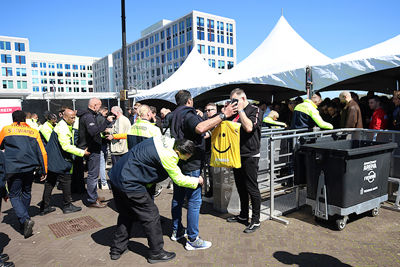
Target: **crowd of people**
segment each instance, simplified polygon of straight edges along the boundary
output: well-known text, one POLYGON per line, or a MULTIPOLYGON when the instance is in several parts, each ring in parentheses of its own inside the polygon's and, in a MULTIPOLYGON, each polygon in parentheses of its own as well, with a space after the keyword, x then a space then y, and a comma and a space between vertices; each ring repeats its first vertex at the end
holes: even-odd
POLYGON ((97 98, 90 98, 87 109, 75 111, 68 107, 62 107, 58 115, 50 112, 44 114, 45 121, 40 125, 37 114, 18 110, 12 113, 13 124, 3 128, 0 133, 0 188, 7 186, 7 191, 1 190, 1 196, 9 198, 21 225, 21 233, 28 239, 33 233, 34 222, 28 212, 31 199, 32 182, 36 179, 44 182, 43 195, 40 205, 40 215, 44 216, 56 210, 51 204, 51 195, 56 183, 63 193, 63 214, 78 212, 83 209, 72 203, 72 193, 86 194, 81 199, 90 208, 106 208, 105 199, 98 194, 98 190, 112 190, 118 214, 117 225, 110 251, 111 260, 117 260, 127 249, 130 229, 135 220, 140 221, 148 239, 149 249, 148 262, 153 263, 168 261, 175 257, 175 253, 164 251, 160 217, 154 198, 163 190, 158 184, 169 177, 173 182, 173 194, 171 206, 172 226, 171 240, 176 241, 187 237, 185 248, 191 250, 211 248, 212 244, 199 236, 199 216, 203 197, 213 197, 212 167, 210 166, 212 130, 225 120, 240 122, 240 153, 241 167, 233 171, 241 205, 239 214, 227 218, 227 222, 233 223, 237 222, 245 225, 244 233, 252 233, 261 227, 260 216, 261 196, 257 181, 258 164, 260 157, 261 127, 281 127, 294 129, 318 127, 322 129, 347 128, 400 129, 400 92, 395 92, 391 101, 387 96, 377 96, 371 93, 359 99, 357 94, 344 91, 336 98, 323 100, 318 92, 309 99, 298 98, 275 103, 261 102, 257 104, 250 103, 244 90, 238 88, 231 91, 230 100, 223 105, 208 103, 203 109, 194 109, 195 103, 189 91, 181 90, 175 96, 177 108, 173 111, 162 107, 158 117, 157 108, 136 102, 125 117, 120 107, 114 106, 110 110, 97 98), (186 197, 188 205, 186 228, 182 222, 182 208, 186 197), (111 157, 112 167, 107 176, 106 169, 109 152, 111 157), (86 185, 84 178, 85 162, 87 167, 86 185), (249 201, 252 209, 252 215, 249 219, 249 201))

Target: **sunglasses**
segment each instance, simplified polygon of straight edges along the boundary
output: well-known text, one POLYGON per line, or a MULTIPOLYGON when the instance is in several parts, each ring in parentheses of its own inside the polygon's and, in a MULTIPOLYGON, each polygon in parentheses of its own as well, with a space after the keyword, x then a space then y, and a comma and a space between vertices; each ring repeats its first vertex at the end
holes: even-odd
POLYGON ((214 110, 216 109, 205 109, 206 112, 209 112, 214 110))

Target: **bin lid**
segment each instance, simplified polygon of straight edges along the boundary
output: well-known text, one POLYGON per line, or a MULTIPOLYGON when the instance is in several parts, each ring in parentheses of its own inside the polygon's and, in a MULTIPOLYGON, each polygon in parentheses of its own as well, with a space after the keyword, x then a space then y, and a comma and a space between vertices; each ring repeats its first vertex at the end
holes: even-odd
POLYGON ((301 147, 302 149, 319 151, 320 152, 332 152, 336 154, 340 154, 344 156, 351 156, 384 151, 391 151, 398 147, 397 143, 392 142, 388 143, 364 140, 340 140, 336 141, 330 141, 311 144, 302 145, 301 147))

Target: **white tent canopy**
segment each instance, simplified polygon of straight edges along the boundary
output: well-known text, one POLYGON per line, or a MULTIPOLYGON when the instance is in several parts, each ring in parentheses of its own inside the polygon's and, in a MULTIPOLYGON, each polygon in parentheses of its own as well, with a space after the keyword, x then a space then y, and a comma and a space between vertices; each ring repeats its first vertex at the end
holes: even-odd
POLYGON ((400 35, 383 42, 365 49, 336 58, 330 64, 313 67, 313 78, 314 90, 334 90, 338 89, 361 90, 374 90, 385 91, 385 89, 391 90, 395 85, 395 78, 399 79, 399 70, 394 69, 400 67, 400 35))
POLYGON ((196 49, 192 49, 192 50, 184 62, 176 72, 163 82, 155 87, 147 91, 143 91, 135 96, 136 100, 139 101, 143 99, 162 99, 175 103, 174 96, 176 92, 182 89, 187 89, 200 87, 210 85, 211 81, 215 81, 218 77, 218 74, 212 69, 198 52, 196 49))
MULTIPOLYGON (((285 18, 281 16, 278 22, 268 36, 250 55, 231 70, 222 74, 221 80, 224 82, 232 82, 267 83, 271 82, 275 84, 277 80, 270 81, 272 75, 300 68, 304 68, 308 65, 320 65, 329 63, 331 59, 321 53, 304 40, 289 24, 285 18)), ((304 78, 301 85, 294 85, 282 83, 281 86, 288 87, 300 90, 304 90, 304 78)))
POLYGON ((147 92, 141 93, 135 96, 138 101, 145 99, 162 99, 174 102, 173 96, 179 89, 186 89, 190 91, 194 97, 215 88, 232 84, 252 84, 276 86, 283 87, 300 91, 305 91, 305 66, 310 65, 327 64, 331 59, 322 54, 305 41, 301 36, 296 33, 283 16, 279 20, 269 35, 255 51, 244 60, 232 69, 218 76, 207 64, 204 60, 200 60, 201 56, 196 52, 192 52, 178 71, 161 84, 147 92))

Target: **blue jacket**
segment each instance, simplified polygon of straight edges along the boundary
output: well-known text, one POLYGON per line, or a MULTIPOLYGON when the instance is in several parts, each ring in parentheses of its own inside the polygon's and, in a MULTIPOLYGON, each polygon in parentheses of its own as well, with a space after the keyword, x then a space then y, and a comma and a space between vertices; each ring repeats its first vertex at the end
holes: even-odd
POLYGON ((194 189, 198 187, 198 178, 183 175, 181 171, 177 165, 179 160, 178 156, 173 149, 174 140, 166 137, 155 137, 144 140, 135 146, 121 158, 117 162, 108 173, 111 183, 120 190, 124 192, 144 191, 154 183, 160 182, 170 177, 177 185, 194 189))

